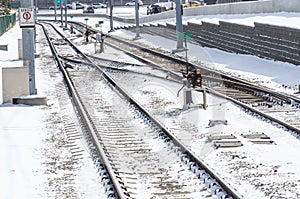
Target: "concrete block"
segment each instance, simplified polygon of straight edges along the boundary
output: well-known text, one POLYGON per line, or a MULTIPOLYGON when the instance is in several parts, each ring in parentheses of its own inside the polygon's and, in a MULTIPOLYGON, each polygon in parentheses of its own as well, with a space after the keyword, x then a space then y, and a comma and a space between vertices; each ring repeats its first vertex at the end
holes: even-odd
POLYGON ((8 51, 8 45, 7 44, 5 45, 0 45, 0 50, 7 51, 8 51))
POLYGON ((27 67, 22 66, 20 67, 0 67, 0 104, 5 103, 12 103, 12 98, 17 98, 21 96, 28 95, 30 94, 29 87, 29 68, 27 67))
POLYGON ((18 104, 35 105, 47 105, 47 98, 45 97, 33 95, 29 95, 31 96, 24 96, 17 98, 13 98, 12 101, 13 104, 18 104))

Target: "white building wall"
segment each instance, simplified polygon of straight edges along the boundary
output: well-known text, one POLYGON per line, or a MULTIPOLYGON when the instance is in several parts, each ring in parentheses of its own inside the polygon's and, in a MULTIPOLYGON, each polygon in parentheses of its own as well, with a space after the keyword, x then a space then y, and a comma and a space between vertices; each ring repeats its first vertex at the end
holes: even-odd
POLYGON ((2 81, 3 83, 2 79, 3 75, 2 74, 2 67, 0 67, 0 104, 3 104, 3 91, 2 93, 3 89, 3 84, 2 81))

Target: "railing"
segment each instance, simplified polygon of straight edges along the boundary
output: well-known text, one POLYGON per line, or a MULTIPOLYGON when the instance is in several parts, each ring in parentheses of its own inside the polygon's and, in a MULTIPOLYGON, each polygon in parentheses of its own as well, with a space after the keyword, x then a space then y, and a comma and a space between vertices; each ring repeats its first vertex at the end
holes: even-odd
POLYGON ((18 0, 14 1, 16 0, 11 0, 10 3, 10 7, 13 8, 17 9, 20 8, 20 1, 18 0))
POLYGON ((0 36, 4 33, 9 29, 15 25, 16 21, 16 13, 14 13, 10 15, 6 15, 0 16, 0 36))
POLYGON ((241 0, 217 0, 217 2, 218 4, 229 3, 241 2, 241 0))

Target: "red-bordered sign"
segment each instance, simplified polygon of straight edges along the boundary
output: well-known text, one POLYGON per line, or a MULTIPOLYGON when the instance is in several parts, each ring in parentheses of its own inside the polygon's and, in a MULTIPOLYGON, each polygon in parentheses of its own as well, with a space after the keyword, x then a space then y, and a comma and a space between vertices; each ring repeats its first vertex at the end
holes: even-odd
POLYGON ((29 20, 31 19, 31 13, 26 11, 27 12, 24 12, 22 16, 24 20, 28 21, 29 20))
POLYGON ((19 17, 20 25, 21 29, 23 27, 34 27, 35 25, 34 8, 19 8, 19 17))

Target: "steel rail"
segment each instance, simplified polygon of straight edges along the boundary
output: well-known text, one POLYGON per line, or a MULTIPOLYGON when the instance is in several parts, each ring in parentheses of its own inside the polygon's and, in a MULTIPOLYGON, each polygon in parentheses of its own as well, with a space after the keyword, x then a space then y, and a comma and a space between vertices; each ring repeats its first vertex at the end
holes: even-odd
MULTIPOLYGON (((245 80, 239 79, 229 76, 224 73, 218 71, 214 71, 211 69, 201 66, 196 65, 191 63, 187 63, 183 58, 171 57, 167 55, 153 49, 145 48, 139 45, 133 43, 129 43, 126 41, 115 36, 108 36, 111 38, 119 42, 121 42, 139 49, 146 52, 165 58, 169 60, 175 60, 177 62, 192 68, 195 67, 201 68, 205 73, 211 75, 203 75, 203 77, 207 79, 216 80, 224 83, 232 87, 238 88, 241 90, 253 92, 262 93, 271 97, 276 98, 285 102, 288 104, 296 105, 300 109, 300 99, 294 96, 282 93, 279 93, 270 89, 270 88, 259 86, 245 80)), ((256 109, 231 97, 222 94, 209 87, 207 91, 218 96, 228 99, 245 108, 270 120, 275 122, 299 134, 300 134, 300 129, 293 126, 283 121, 263 112, 256 109)), ((145 60, 137 56, 134 56, 141 61, 145 60)), ((116 46, 110 44, 110 46, 122 50, 116 46)), ((76 24, 81 25, 81 22, 76 24)), ((127 54, 131 52, 126 51, 127 54)), ((149 60, 148 63, 152 63, 149 60)), ((176 73, 173 75, 177 75, 176 73)))
MULTIPOLYGON (((160 76, 149 73, 140 72, 132 70, 119 68, 110 66, 107 66, 103 64, 96 63, 98 66, 104 69, 109 69, 117 71, 132 73, 147 76, 149 76, 161 79, 166 80, 177 83, 182 84, 182 81, 181 81, 160 76)), ((85 62, 79 60, 75 60, 67 58, 62 57, 62 59, 67 60, 65 61, 73 62, 78 64, 82 64, 93 65, 93 64, 85 62)), ((92 56, 87 56, 93 59, 97 59, 96 58, 92 56)), ((109 61, 111 60, 107 60, 105 61, 109 61)))
POLYGON ((244 108, 264 117, 281 125, 285 127, 290 130, 294 131, 295 133, 300 134, 300 129, 293 126, 281 120, 271 116, 272 115, 267 114, 252 107, 233 98, 225 95, 221 93, 211 89, 209 89, 209 92, 215 95, 229 100, 239 105, 244 108))
MULTIPOLYGON (((204 74, 206 73, 211 75, 202 75, 208 79, 215 79, 215 76, 214 78, 215 75, 221 77, 216 79, 220 79, 222 81, 231 82, 235 84, 240 84, 241 86, 245 86, 249 85, 250 87, 254 88, 259 92, 269 93, 270 94, 279 99, 284 101, 289 104, 293 104, 292 103, 296 104, 297 102, 299 109, 300 107, 300 98, 299 98, 295 96, 283 93, 279 93, 274 91, 273 90, 266 87, 255 85, 252 83, 248 81, 242 79, 238 79, 235 77, 229 76, 226 74, 220 71, 215 71, 206 67, 200 66, 199 65, 187 62, 186 61, 185 59, 178 57, 171 57, 168 55, 162 53, 153 49, 145 48, 131 42, 130 45, 140 49, 140 50, 151 53, 170 60, 176 60, 176 63, 177 62, 192 68, 196 67, 202 69, 204 74)), ((119 38, 115 36, 107 35, 107 37, 111 38, 120 42, 127 43, 128 45, 128 42, 119 38)), ((80 22, 70 21, 69 23, 75 24, 82 27, 86 27, 86 25, 85 24, 80 22)), ((89 27, 94 33, 98 32, 99 31, 91 27, 89 27)), ((139 58, 141 57, 136 57, 139 61, 144 61, 144 59, 139 58)), ((164 33, 161 37, 168 37, 168 35, 164 33)), ((175 39, 177 38, 173 37, 171 38, 175 39)), ((52 20, 48 20, 46 21, 50 21, 52 20)))
MULTIPOLYGON (((165 58, 169 60, 176 60, 176 62, 186 65, 191 68, 195 67, 203 69, 205 73, 210 75, 203 75, 204 78, 212 80, 216 80, 220 82, 224 83, 228 86, 237 88, 241 90, 248 91, 255 93, 264 93, 265 95, 269 95, 269 97, 276 98, 283 101, 288 104, 296 105, 296 107, 300 108, 300 98, 290 95, 274 91, 269 88, 256 85, 248 81, 229 76, 224 73, 218 71, 214 71, 211 69, 201 66, 186 62, 183 58, 170 56, 162 53, 153 49, 145 48, 139 45, 133 43, 129 43, 126 41, 115 36, 107 36, 113 39, 126 44, 134 47, 146 52, 165 58)), ((300 134, 300 129, 293 126, 283 121, 263 112, 256 109, 231 97, 222 94, 209 87, 207 91, 212 93, 218 96, 228 99, 245 108, 270 120, 275 122, 299 134, 300 134)), ((137 56, 134 57, 138 58, 141 62, 145 60, 137 56)), ((122 50, 116 46, 110 44, 110 46, 122 50)), ((81 22, 76 24, 81 25, 81 22)), ((131 52, 125 51, 129 54, 131 52)), ((177 75, 176 73, 173 75, 177 75)))
MULTIPOLYGON (((238 80, 233 77, 229 77, 225 74, 219 73, 212 71, 214 74, 218 74, 221 76, 219 77, 204 75, 203 76, 204 78, 212 80, 216 80, 220 82, 222 82, 228 85, 231 85, 231 87, 240 88, 240 90, 255 92, 259 93, 263 93, 272 97, 282 100, 289 104, 296 103, 294 104, 298 103, 297 107, 299 108, 300 106, 300 99, 297 97, 282 93, 279 93, 265 87, 254 85, 253 83, 243 80, 238 80)), ((285 127, 290 130, 294 131, 295 133, 300 134, 300 129, 293 126, 288 123, 285 122, 270 115, 258 110, 248 105, 233 98, 220 93, 216 91, 212 88, 208 88, 207 91, 218 96, 225 98, 234 102, 242 107, 247 109, 266 118, 279 124, 285 127)), ((154 51, 154 55, 155 54, 159 56, 166 57, 169 59, 173 59, 166 55, 151 49, 145 49, 148 51, 154 51)), ((120 42, 127 43, 128 45, 128 42, 118 38, 113 37, 111 38, 116 39, 120 42)), ((174 58, 183 64, 187 64, 184 60, 174 58)), ((142 48, 138 44, 136 48, 142 48)), ((131 43, 130 42, 130 46, 136 45, 131 43)), ((192 65, 191 63, 187 63, 190 65, 192 65)))
MULTIPOLYGON (((147 49, 135 44, 129 43, 125 41, 120 39, 121 38, 111 37, 114 39, 120 42, 126 43, 127 45, 134 46, 142 50, 147 51, 151 53, 167 59, 181 63, 184 65, 188 65, 188 67, 193 68, 200 68, 205 71, 204 72, 206 75, 202 75, 203 79, 217 81, 226 84, 227 86, 234 87, 238 87, 242 90, 250 91, 255 92, 269 94, 276 98, 284 101, 288 103, 292 103, 292 99, 288 98, 291 96, 287 96, 284 94, 278 93, 269 89, 268 88, 255 85, 250 82, 244 80, 236 79, 233 77, 228 76, 222 73, 216 72, 206 68, 204 70, 202 66, 195 65, 191 63, 187 63, 179 58, 171 57, 158 51, 156 51, 152 49, 147 49), (207 75, 208 74, 213 74, 211 75, 207 75)), ((172 76, 177 77, 178 80, 182 80, 183 77, 179 76, 177 73, 169 71, 169 72, 172 76)), ((119 50, 122 50, 128 54, 131 53, 123 49, 121 49, 117 46, 110 44, 106 44, 108 45, 119 50)), ((133 57, 137 57, 147 63, 151 63, 152 65, 156 65, 150 61, 148 61, 135 55, 133 57)), ((213 90, 213 88, 209 88, 208 91, 213 90)), ((295 101, 297 100, 293 98, 294 102, 295 101)), ((166 70, 168 69, 164 69, 162 70, 166 70)))
MULTIPOLYGON (((243 197, 232 187, 226 182, 207 165, 205 164, 203 160, 201 160, 179 140, 168 131, 163 124, 161 124, 159 120, 154 118, 150 113, 146 110, 128 93, 108 74, 100 67, 95 63, 86 55, 77 48, 69 39, 64 37, 58 30, 56 30, 61 36, 65 38, 66 41, 82 56, 99 70, 105 78, 119 93, 123 95, 126 100, 130 103, 138 107, 139 111, 140 111, 146 115, 148 119, 158 126, 173 142, 176 146, 180 148, 180 150, 183 154, 187 154, 192 161, 193 161, 203 169, 213 178, 219 183, 226 192, 228 194, 233 198, 236 199, 242 199, 243 197)), ((55 29, 53 25, 51 26, 55 29)))
MULTIPOLYGON (((117 193, 117 198, 121 199, 125 199, 128 197, 124 195, 124 190, 120 184, 118 179, 114 173, 113 167, 105 154, 103 148, 97 140, 97 136, 96 134, 94 125, 91 123, 90 118, 84 106, 81 101, 80 97, 77 92, 66 70, 63 65, 63 64, 60 60, 56 50, 49 37, 43 24, 39 23, 38 24, 42 26, 44 32, 48 42, 51 50, 54 56, 58 66, 61 71, 65 81, 67 85, 71 96, 73 100, 72 100, 76 105, 77 109, 85 123, 86 127, 92 136, 92 140, 94 145, 97 149, 98 154, 103 162, 104 166, 109 174, 111 180, 112 180, 114 188, 117 193)), ((51 25, 53 28, 52 24, 48 24, 51 25)))
POLYGON ((268 88, 256 85, 252 83, 245 80, 239 79, 235 77, 229 76, 228 75, 224 73, 219 71, 215 71, 206 67, 198 65, 188 62, 182 58, 168 55, 160 52, 156 50, 142 47, 142 46, 136 44, 130 43, 118 37, 109 35, 111 36, 107 36, 119 42, 121 42, 134 47, 138 48, 142 51, 152 53, 150 54, 156 55, 175 62, 183 65, 188 67, 189 68, 200 68, 202 71, 203 77, 207 78, 208 79, 218 79, 224 82, 229 82, 234 84, 235 85, 246 86, 250 87, 255 88, 257 92, 261 92, 268 93, 272 94, 273 96, 286 102, 289 103, 293 100, 299 103, 300 103, 300 99, 286 94, 276 92, 268 88))

